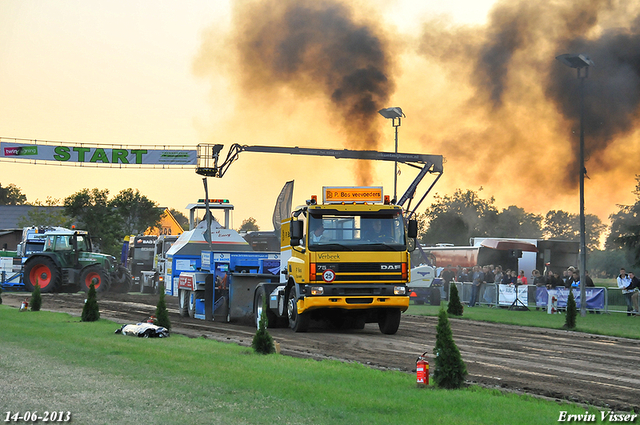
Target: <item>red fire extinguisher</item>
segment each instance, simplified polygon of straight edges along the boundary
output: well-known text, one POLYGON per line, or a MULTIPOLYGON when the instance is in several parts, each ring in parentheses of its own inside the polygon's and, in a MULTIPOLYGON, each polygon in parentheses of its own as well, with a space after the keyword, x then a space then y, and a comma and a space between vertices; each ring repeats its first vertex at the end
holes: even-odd
POLYGON ((418 358, 416 362, 417 383, 418 387, 427 387, 429 384, 429 364, 426 358, 427 351, 420 356, 418 358))
POLYGON ((25 299, 21 304, 21 305, 19 309, 20 312, 25 311, 27 311, 29 303, 28 304, 28 299, 25 299))

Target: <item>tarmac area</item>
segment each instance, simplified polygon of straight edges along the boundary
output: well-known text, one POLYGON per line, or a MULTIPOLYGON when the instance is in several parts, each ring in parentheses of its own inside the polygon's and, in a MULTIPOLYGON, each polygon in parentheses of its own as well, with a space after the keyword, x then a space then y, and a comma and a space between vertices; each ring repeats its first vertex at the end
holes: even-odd
MULTIPOLYGON (((551 329, 537 328, 450 319, 453 336, 468 370, 467 383, 549 398, 589 404, 597 407, 619 411, 640 411, 640 341, 630 339, 551 329)), ((322 326, 312 327, 307 333, 295 333, 287 328, 269 329, 270 334, 279 344, 283 355, 319 359, 331 359, 349 362, 357 362, 382 370, 397 370, 415 374, 416 357, 426 352, 432 366, 437 317, 412 316, 404 314, 396 335, 383 335, 376 324, 367 324, 363 330, 338 330, 322 326)), ((226 323, 181 317, 178 313, 177 297, 166 296, 166 301, 172 325, 171 332, 192 337, 202 337, 249 346, 256 329, 250 324, 226 323)), ((101 316, 121 324, 143 322, 155 312, 158 295, 134 293, 126 294, 97 294, 101 316)), ((57 294, 43 294, 43 310, 61 312, 80 316, 86 296, 82 293, 61 293, 57 294)), ((29 294, 2 292, 3 304, 18 308, 29 294)))

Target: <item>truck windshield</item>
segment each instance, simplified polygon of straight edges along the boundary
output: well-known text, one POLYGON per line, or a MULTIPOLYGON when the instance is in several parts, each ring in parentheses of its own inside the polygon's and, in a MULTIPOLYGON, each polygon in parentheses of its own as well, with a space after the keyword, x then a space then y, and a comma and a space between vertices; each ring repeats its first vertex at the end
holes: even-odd
POLYGON ((145 246, 143 247, 134 247, 133 258, 135 260, 143 261, 148 260, 153 260, 154 254, 154 249, 151 245, 150 247, 145 246))
POLYGON ((394 214, 356 215, 358 214, 330 215, 309 215, 308 247, 310 251, 401 251, 406 249, 406 241, 403 220, 399 212, 394 214))
POLYGON ((44 239, 40 240, 42 241, 34 242, 27 242, 25 246, 24 251, 25 255, 28 255, 34 253, 40 252, 44 250, 44 239))

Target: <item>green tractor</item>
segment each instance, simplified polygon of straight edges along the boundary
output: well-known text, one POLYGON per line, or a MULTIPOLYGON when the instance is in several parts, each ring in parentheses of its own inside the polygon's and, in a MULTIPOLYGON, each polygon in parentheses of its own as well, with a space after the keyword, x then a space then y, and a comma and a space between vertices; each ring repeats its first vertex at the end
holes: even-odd
POLYGON ((130 272, 123 266, 117 265, 115 257, 110 255, 92 252, 89 234, 85 231, 69 230, 58 230, 45 233, 45 243, 43 251, 31 254, 24 263, 23 280, 27 291, 33 291, 37 282, 42 293, 55 292, 74 292, 80 290, 87 292, 93 282, 97 292, 104 292, 108 291, 125 293, 130 290, 132 281, 130 272))

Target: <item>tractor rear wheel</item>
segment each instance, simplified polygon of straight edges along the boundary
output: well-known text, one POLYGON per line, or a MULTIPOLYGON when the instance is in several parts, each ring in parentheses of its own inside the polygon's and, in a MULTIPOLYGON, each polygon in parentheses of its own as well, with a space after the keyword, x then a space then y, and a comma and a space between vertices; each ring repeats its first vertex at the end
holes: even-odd
POLYGON ((110 286, 109 275, 103 267, 99 265, 93 265, 84 269, 81 274, 80 281, 80 285, 82 290, 88 292, 92 283, 94 284, 95 291, 99 293, 108 291, 110 286))
POLYGON ((38 284, 42 293, 47 293, 56 291, 59 288, 62 274, 52 259, 45 257, 34 257, 27 261, 24 270, 24 277, 25 289, 31 293, 35 288, 36 283, 38 284))

